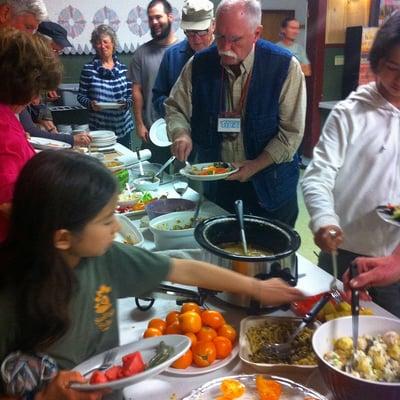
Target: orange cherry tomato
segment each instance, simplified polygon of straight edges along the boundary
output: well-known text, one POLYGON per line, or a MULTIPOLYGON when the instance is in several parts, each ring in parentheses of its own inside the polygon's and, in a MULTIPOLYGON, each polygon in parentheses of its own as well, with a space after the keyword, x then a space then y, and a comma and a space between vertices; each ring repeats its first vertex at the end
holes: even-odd
POLYGON ((212 328, 206 326, 202 326, 198 333, 196 335, 198 341, 211 341, 217 336, 217 332, 212 328))
POLYGON ((167 324, 164 320, 157 318, 150 320, 148 324, 148 328, 154 328, 158 329, 162 333, 164 333, 166 328, 167 324))
POLYGON ((221 359, 225 358, 231 353, 232 349, 232 345, 231 341, 227 338, 222 336, 218 336, 213 339, 213 342, 216 348, 216 357, 217 359, 221 359))
POLYGON ((279 382, 272 380, 266 379, 261 375, 257 375, 256 380, 256 386, 258 394, 261 400, 277 400, 281 397, 282 388, 279 382))
POLYGON ((171 366, 172 367, 178 369, 185 369, 188 367, 192 364, 193 356, 192 351, 190 350, 188 350, 185 354, 176 360, 171 366))
POLYGON ((201 317, 200 316, 197 312, 193 311, 187 311, 186 313, 180 314, 179 319, 180 326, 183 333, 196 333, 201 329, 202 325, 201 317))
POLYGON ((175 321, 168 325, 167 326, 165 332, 165 334, 181 334, 182 332, 181 330, 179 321, 175 321))
POLYGON ((237 380, 233 379, 224 379, 220 385, 220 389, 223 394, 226 398, 233 399, 237 398, 241 396, 245 393, 245 388, 244 384, 237 380))
POLYGON ((201 317, 203 325, 208 326, 212 328, 217 329, 225 323, 225 321, 221 313, 217 311, 211 310, 206 310, 202 312, 201 317))
POLYGON ((189 333, 185 333, 185 337, 186 335, 191 341, 191 347, 196 344, 198 340, 195 334, 190 332, 189 333))
POLYGON ((166 317, 166 322, 167 326, 171 324, 175 321, 178 321, 180 313, 181 312, 176 311, 172 311, 168 313, 166 317))
POLYGON ((159 330, 155 328, 149 328, 147 329, 146 329, 143 335, 144 338, 159 336, 162 336, 162 332, 159 330))
POLYGON ((210 341, 200 341, 195 344, 192 349, 193 355, 193 363, 199 367, 206 367, 210 365, 215 361, 216 357, 216 349, 214 343, 210 341))
POLYGON ((202 312, 200 307, 197 303, 191 302, 187 302, 189 303, 184 303, 181 308, 181 313, 184 313, 188 311, 193 311, 201 315, 201 311, 202 312))
POLYGON ((217 330, 218 336, 222 336, 227 338, 233 343, 234 343, 237 335, 236 331, 234 327, 228 324, 224 324, 217 330))

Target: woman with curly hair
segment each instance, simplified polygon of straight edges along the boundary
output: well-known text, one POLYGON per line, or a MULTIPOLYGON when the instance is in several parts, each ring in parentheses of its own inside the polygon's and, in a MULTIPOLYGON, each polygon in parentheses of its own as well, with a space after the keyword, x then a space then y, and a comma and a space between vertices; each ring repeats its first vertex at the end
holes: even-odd
POLYGON ((95 58, 89 63, 85 64, 82 70, 80 79, 79 92, 77 98, 80 104, 89 109, 89 124, 90 130, 110 130, 115 132, 118 142, 130 149, 131 135, 134 126, 130 109, 133 103, 132 99, 131 84, 127 77, 127 67, 119 61, 115 54, 117 47, 117 39, 115 31, 109 26, 103 24, 96 27, 92 33, 91 40, 92 45, 96 52, 95 58), (105 109, 99 105, 100 102, 109 103, 121 103, 119 109, 105 109))
POLYGON ((0 243, 4 240, 8 225, 8 215, 11 207, 14 185, 21 169, 30 158, 35 154, 34 150, 27 140, 25 132, 17 116, 26 106, 39 96, 40 92, 55 89, 61 81, 62 73, 61 63, 53 56, 52 51, 46 42, 41 38, 10 28, 0 29, 0 75, 3 79, 1 84, 0 99, 0 243))

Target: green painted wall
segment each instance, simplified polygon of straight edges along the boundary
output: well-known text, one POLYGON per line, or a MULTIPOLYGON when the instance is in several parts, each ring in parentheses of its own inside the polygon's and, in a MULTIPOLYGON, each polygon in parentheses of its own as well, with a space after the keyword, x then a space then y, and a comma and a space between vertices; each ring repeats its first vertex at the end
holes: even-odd
POLYGON ((323 96, 322 101, 341 100, 343 69, 343 65, 334 65, 336 56, 344 56, 344 47, 326 47, 325 50, 324 77, 323 86, 323 96))

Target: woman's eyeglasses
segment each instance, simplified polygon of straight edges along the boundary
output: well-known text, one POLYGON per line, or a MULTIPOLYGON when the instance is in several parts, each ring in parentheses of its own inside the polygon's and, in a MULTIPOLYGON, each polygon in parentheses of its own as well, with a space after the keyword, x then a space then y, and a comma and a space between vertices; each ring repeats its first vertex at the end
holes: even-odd
POLYGON ((185 30, 184 32, 187 37, 193 37, 197 36, 202 37, 206 36, 209 32, 209 30, 207 29, 205 30, 185 30))

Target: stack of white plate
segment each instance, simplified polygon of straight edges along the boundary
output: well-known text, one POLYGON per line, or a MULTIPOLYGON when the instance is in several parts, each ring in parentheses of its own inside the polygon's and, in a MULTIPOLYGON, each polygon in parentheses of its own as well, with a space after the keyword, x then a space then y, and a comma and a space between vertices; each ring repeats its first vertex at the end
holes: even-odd
POLYGON ((100 150, 106 150, 114 148, 115 144, 116 144, 117 138, 114 132, 112 131, 101 130, 97 131, 91 131, 90 134, 92 138, 92 142, 91 147, 100 150))

